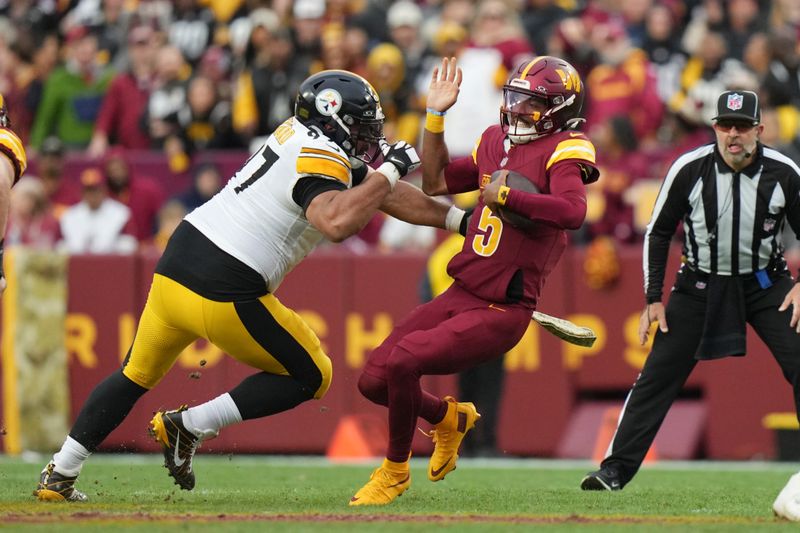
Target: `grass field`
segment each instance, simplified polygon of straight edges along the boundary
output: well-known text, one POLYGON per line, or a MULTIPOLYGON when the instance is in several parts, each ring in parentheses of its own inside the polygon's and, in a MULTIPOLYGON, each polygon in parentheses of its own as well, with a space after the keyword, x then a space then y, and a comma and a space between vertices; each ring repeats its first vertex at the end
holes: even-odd
POLYGON ((576 462, 515 460, 460 460, 458 470, 439 483, 428 482, 425 473, 426 462, 417 458, 412 463, 412 487, 393 504, 380 508, 349 508, 348 499, 366 480, 377 462, 367 465, 329 465, 324 459, 250 456, 238 457, 200 455, 195 462, 198 484, 192 493, 176 489, 157 456, 94 456, 84 468, 78 486, 88 494, 91 502, 81 504, 37 503, 31 495, 45 458, 29 462, 0 456, 0 529, 32 531, 155 531, 349 531, 482 531, 533 530, 592 532, 629 531, 798 531, 798 525, 773 518, 770 504, 793 471, 793 465, 773 463, 663 463, 644 469, 622 493, 581 492, 577 484, 592 464, 576 462))

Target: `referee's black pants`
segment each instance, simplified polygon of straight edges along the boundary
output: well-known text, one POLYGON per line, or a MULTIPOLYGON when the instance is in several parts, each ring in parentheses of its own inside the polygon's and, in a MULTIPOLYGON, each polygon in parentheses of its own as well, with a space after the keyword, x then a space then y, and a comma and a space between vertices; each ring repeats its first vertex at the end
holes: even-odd
MULTIPOLYGON (((697 274, 684 267, 678 276, 666 308, 668 333, 657 331, 651 351, 640 374, 627 397, 607 456, 601 466, 612 466, 618 469, 623 487, 636 474, 668 411, 697 362, 694 356, 702 336, 706 311, 706 289, 697 287, 697 274)), ((746 319, 767 346, 780 366, 786 379, 792 385, 796 409, 800 414, 800 337, 790 325, 791 309, 779 313, 778 308, 793 285, 792 279, 787 275, 780 275, 770 288, 762 290, 754 276, 744 279, 746 319)))

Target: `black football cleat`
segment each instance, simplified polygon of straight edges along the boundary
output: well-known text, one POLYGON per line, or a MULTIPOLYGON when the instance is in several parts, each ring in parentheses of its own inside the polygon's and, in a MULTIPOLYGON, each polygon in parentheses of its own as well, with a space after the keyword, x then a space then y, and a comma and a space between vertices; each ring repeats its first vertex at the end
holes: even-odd
POLYGON ((174 411, 157 412, 151 421, 147 432, 162 446, 164 458, 164 465, 168 470, 170 476, 174 478, 176 484, 185 490, 192 490, 195 485, 195 477, 192 466, 192 459, 200 443, 201 439, 185 427, 182 420, 182 412, 188 408, 184 405, 174 411))

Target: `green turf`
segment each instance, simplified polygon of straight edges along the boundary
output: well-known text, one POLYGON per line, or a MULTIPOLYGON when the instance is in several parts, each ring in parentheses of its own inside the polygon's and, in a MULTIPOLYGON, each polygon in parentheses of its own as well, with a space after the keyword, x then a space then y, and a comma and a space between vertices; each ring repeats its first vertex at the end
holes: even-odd
POLYGON ((0 529, 56 531, 106 531, 112 528, 128 531, 340 531, 429 531, 437 529, 465 531, 548 530, 561 531, 797 531, 797 525, 773 518, 770 505, 793 470, 793 465, 758 463, 715 464, 707 463, 656 466, 644 469, 624 491, 616 493, 581 492, 577 485, 590 464, 535 461, 459 462, 459 469, 435 485, 426 479, 424 461, 413 461, 411 489, 389 507, 348 508, 349 497, 366 481, 374 465, 328 465, 322 460, 266 457, 223 457, 202 455, 196 459, 197 487, 193 492, 180 491, 171 483, 157 456, 96 456, 85 466, 78 486, 92 498, 89 504, 57 504, 36 502, 31 495, 44 459, 30 462, 0 456, 0 529))

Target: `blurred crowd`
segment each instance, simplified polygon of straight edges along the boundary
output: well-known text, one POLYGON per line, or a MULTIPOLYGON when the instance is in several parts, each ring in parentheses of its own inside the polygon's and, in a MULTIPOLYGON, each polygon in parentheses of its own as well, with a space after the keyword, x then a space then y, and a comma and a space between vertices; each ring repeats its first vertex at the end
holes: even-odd
MULTIPOLYGON (((245 158, 292 112, 297 87, 309 74, 332 68, 352 70, 368 79, 379 92, 386 116, 387 140, 419 144, 429 77, 442 56, 456 56, 465 73, 459 102, 447 114, 445 136, 453 157, 468 154, 482 131, 498 121, 502 86, 514 65, 535 55, 557 55, 577 67, 586 87, 585 129, 596 146, 602 178, 590 187, 587 223, 571 237, 578 243, 634 243, 640 241, 664 172, 676 155, 713 138, 709 127, 717 96, 726 89, 752 89, 760 95, 766 128, 763 141, 797 160, 800 155, 800 2, 793 0, 277 0, 0 0, 0 93, 5 95, 14 128, 26 145, 35 169, 13 189, 12 212, 7 242, 93 253, 128 252, 143 246, 161 248, 181 216, 211 197, 228 178, 203 154, 211 150, 240 150, 245 158), (169 195, 162 176, 138 176, 129 158, 145 149, 163 153, 170 171, 192 174, 190 189, 169 195), (62 180, 61 167, 66 153, 89 161, 76 180, 62 180)), ((354 247, 430 249, 437 239, 429 228, 412 228, 378 217, 362 232, 354 247)), ((456 198, 467 205, 474 197, 456 198)))

